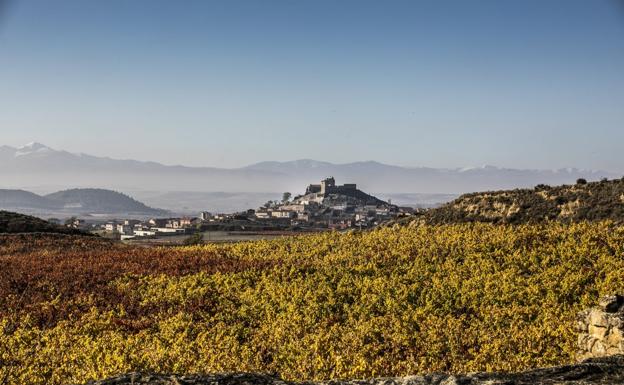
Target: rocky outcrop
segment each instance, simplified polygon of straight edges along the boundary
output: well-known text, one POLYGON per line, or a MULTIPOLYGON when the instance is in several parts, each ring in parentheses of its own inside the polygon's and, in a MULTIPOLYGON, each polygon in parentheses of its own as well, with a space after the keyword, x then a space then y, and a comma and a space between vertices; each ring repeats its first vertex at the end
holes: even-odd
POLYGON ((595 357, 601 357, 618 354, 624 354, 624 297, 619 295, 606 296, 601 298, 598 306, 578 313, 576 328, 579 333, 578 340, 578 360, 595 357))
POLYGON ((453 201, 439 207, 429 210, 411 220, 415 226, 421 223, 434 224, 449 224, 469 222, 504 223, 518 224, 531 223, 542 223, 552 221, 558 221, 566 223, 574 222, 610 220, 619 224, 624 223, 624 179, 596 182, 557 186, 539 185, 532 189, 522 189, 482 192, 471 193, 462 195, 453 201))
POLYGON ((549 385, 553 384, 580 385, 616 384, 624 383, 624 356, 613 356, 586 360, 574 365, 537 369, 525 372, 508 374, 494 373, 479 373, 457 376, 445 374, 436 374, 390 378, 380 378, 368 380, 358 380, 315 382, 294 382, 284 381, 278 378, 259 374, 217 374, 198 376, 161 375, 139 373, 132 373, 88 383, 88 385, 258 385, 549 385))

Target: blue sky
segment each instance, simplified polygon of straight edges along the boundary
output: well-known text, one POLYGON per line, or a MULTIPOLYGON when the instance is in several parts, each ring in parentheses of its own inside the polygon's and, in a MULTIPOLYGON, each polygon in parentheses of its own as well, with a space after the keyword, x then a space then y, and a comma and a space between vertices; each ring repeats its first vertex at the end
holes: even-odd
POLYGON ((487 164, 521 168, 580 167, 624 172, 624 2, 613 0, 354 1, 292 0, 276 1, 42 0, 9 1, 0 16, 0 144, 16 146, 33 140, 71 151, 176 164, 234 167, 264 160, 288 160, 304 158, 341 162, 372 159, 405 166, 459 167, 487 164))

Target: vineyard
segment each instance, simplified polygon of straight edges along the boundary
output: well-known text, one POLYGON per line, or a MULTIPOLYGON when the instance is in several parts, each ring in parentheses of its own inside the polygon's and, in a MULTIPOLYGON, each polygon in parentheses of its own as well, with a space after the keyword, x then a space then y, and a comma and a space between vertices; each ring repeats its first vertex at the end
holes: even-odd
POLYGON ((510 371, 573 362, 575 351, 574 316, 602 294, 624 291, 624 228, 604 223, 518 225, 466 224, 431 226, 395 226, 367 232, 333 233, 234 244, 160 248, 132 247, 95 238, 50 234, 0 236, 0 384, 70 384, 135 370, 162 372, 194 373, 245 371, 278 374, 290 380, 353 378, 433 372, 510 371))

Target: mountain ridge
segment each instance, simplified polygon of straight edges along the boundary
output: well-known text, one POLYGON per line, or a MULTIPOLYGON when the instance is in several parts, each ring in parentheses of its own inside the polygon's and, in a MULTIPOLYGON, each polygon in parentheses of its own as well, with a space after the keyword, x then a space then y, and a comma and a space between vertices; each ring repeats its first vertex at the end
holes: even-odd
POLYGON ((457 194, 475 191, 491 190, 533 186, 540 183, 555 184, 572 183, 579 178, 594 180, 619 177, 618 173, 570 168, 551 170, 515 169, 490 166, 454 168, 406 167, 386 164, 371 160, 339 164, 311 159, 300 159, 292 161, 270 161, 260 162, 237 168, 191 167, 180 165, 165 165, 157 162, 101 157, 81 153, 77 154, 61 150, 55 150, 40 143, 35 142, 19 148, 0 146, 0 180, 3 188, 16 188, 37 187, 37 191, 48 192, 61 188, 103 188, 127 191, 134 190, 157 191, 192 191, 203 192, 226 191, 269 193, 283 191, 299 192, 302 187, 314 181, 333 176, 347 183, 357 183, 363 190, 384 193, 428 193, 457 194))

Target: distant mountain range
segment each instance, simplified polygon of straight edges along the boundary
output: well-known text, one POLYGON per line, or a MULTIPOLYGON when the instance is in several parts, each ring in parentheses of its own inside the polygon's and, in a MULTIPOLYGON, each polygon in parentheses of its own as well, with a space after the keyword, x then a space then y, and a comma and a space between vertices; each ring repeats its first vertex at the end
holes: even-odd
MULTIPOLYGON (((233 192, 239 202, 259 203, 260 198, 265 199, 267 194, 274 194, 274 199, 280 199, 281 192, 289 191, 295 194, 303 193, 306 186, 329 176, 335 176, 337 183, 357 183, 360 189, 386 199, 398 194, 397 198, 408 204, 418 204, 409 200, 418 196, 413 193, 426 194, 432 201, 432 195, 443 194, 433 200, 447 200, 460 193, 534 186, 538 184, 556 184, 573 183, 578 178, 584 178, 591 181, 603 178, 618 178, 622 175, 601 171, 573 169, 543 170, 528 170, 488 167, 443 169, 423 167, 399 167, 372 161, 337 164, 307 159, 285 162, 263 162, 240 168, 229 169, 204 167, 170 166, 157 163, 132 160, 121 160, 56 150, 39 143, 32 143, 18 148, 6 146, 0 147, 0 188, 24 189, 41 193, 48 193, 57 189, 92 187, 112 189, 129 193, 135 196, 151 196, 163 200, 183 193, 190 197, 198 193, 233 192), (243 197, 239 194, 253 194, 252 198, 243 197)), ((177 201, 179 207, 186 206, 193 210, 199 207, 195 204, 190 204, 186 201, 177 201)), ((215 208, 230 206, 234 203, 224 201, 223 205, 215 208)), ((154 204, 147 199, 146 204, 154 204)))
POLYGON ((39 143, 31 143, 19 148, 0 146, 0 187, 41 187, 50 186, 111 188, 123 191, 131 190, 216 192, 221 191, 276 193, 285 191, 300 192, 309 184, 329 176, 334 176, 338 183, 358 183, 364 191, 380 193, 459 193, 494 189, 532 186, 542 183, 556 184, 574 182, 578 177, 594 180, 604 177, 613 178, 621 176, 609 172, 574 169, 542 170, 526 170, 490 167, 443 169, 420 167, 403 167, 388 165, 373 161, 338 164, 312 160, 299 160, 287 162, 263 162, 240 168, 228 169, 204 167, 167 166, 154 162, 145 162, 133 160, 120 160, 55 150, 39 143))
POLYGON ((98 189, 74 189, 61 191, 43 196, 22 190, 0 189, 0 209, 29 213, 55 213, 71 215, 115 214, 132 215, 167 215, 166 211, 152 208, 124 194, 110 190, 98 189))

